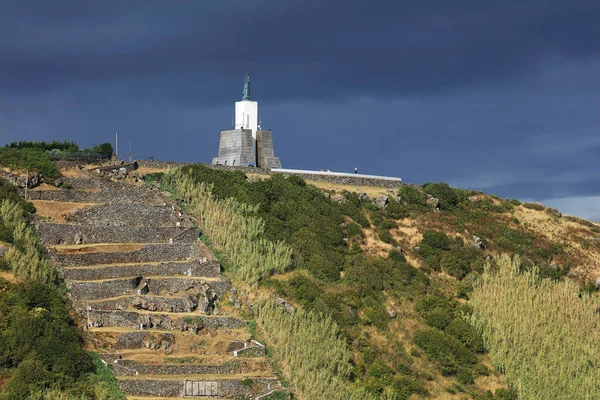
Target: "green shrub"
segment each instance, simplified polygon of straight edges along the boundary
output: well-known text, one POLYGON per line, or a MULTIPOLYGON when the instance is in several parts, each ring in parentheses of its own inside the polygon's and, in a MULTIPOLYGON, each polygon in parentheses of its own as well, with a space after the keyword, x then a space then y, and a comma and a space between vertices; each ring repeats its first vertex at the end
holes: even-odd
POLYGON ((510 202, 513 206, 517 206, 521 205, 521 202, 518 200, 514 198, 510 200, 510 202))
POLYGON ((70 190, 74 188, 73 187, 72 184, 68 183, 64 183, 62 186, 63 190, 64 189, 70 190))
POLYGON ((58 170, 44 151, 32 148, 26 148, 20 149, 4 147, 5 148, 0 148, 0 165, 13 169, 20 170, 26 170, 39 172, 46 178, 51 181, 59 176, 58 170))
POLYGON ((393 199, 391 199, 385 209, 385 213, 388 218, 395 219, 400 219, 408 217, 409 215, 407 208, 400 202, 393 199))
POLYGON ((378 234, 380 240, 386 243, 390 244, 394 244, 395 242, 390 233, 389 230, 380 230, 378 234))
POLYGON ((483 340, 480 334, 468 323, 462 317, 456 317, 449 322, 445 328, 445 332, 457 339, 473 352, 482 353, 485 351, 483 340))
POLYGON ((388 258, 391 260, 396 261, 402 263, 406 263, 406 258, 404 254, 400 251, 396 250, 391 250, 388 254, 388 258))
POLYGON ((347 233, 349 238, 359 238, 359 239, 364 237, 364 234, 362 229, 360 225, 354 222, 352 222, 348 225, 347 229, 347 233))
POLYGON ((450 374, 454 374, 466 367, 473 366, 476 364, 476 355, 472 352, 459 341, 436 328, 431 328, 427 330, 420 330, 415 333, 413 339, 416 345, 423 349, 428 356, 433 360, 437 362, 450 374))
POLYGON ((36 213, 36 208, 34 204, 30 202, 26 202, 24 206, 24 210, 26 214, 32 214, 36 213))
POLYGON ((462 369, 462 370, 458 372, 457 377, 458 382, 465 385, 471 385, 475 383, 472 373, 468 370, 466 369, 462 369))
POLYGON ((394 222, 394 221, 387 219, 385 219, 377 226, 381 229, 385 229, 387 230, 397 228, 397 223, 394 222))
POLYGON ((411 186, 405 185, 398 190, 398 194, 402 201, 404 201, 412 205, 423 206, 427 206, 426 199, 426 195, 422 191, 415 187, 411 186))
POLYGON ((461 201, 465 200, 468 196, 466 191, 452 188, 448 184, 444 183, 428 183, 423 186, 423 191, 439 200, 439 207, 443 210, 447 210, 455 208, 461 201))
POLYGON ((444 253, 440 260, 442 268, 444 271, 458 279, 463 279, 469 272, 474 271, 482 270, 485 262, 482 250, 471 247, 454 247, 451 251, 444 253))
POLYGON ((526 208, 535 210, 540 211, 546 210, 545 209, 546 207, 538 203, 522 203, 522 206, 526 208))
POLYGON ((451 246, 451 241, 446 234, 442 231, 427 230, 423 232, 423 238, 421 242, 421 248, 424 245, 430 246, 432 248, 442 250, 449 250, 451 246))
POLYGON ((452 318, 449 312, 449 310, 441 307, 437 307, 427 313, 425 317, 425 321, 429 326, 443 330, 450 322, 452 318))

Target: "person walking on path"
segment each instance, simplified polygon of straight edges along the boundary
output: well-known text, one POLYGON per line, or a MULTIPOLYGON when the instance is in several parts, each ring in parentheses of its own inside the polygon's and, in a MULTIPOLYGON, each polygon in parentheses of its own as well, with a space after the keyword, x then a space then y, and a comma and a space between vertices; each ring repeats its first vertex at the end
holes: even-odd
POLYGON ((356 166, 354 169, 354 173, 357 174, 358 173, 358 169, 356 166))

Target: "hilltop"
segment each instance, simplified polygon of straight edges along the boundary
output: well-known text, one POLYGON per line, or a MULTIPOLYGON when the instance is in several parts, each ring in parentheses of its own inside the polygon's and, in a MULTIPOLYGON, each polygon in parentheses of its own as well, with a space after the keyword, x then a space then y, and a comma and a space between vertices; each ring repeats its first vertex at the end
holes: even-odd
MULTIPOLYGON (((74 164, 58 163, 59 183, 40 189, 35 202, 37 219, 55 224, 78 223, 101 217, 102 190, 107 194, 114 183, 134 203, 147 191, 183 209, 193 227, 198 224, 204 253, 217 256, 223 267, 221 280, 231 282, 234 291, 219 292, 219 308, 239 320, 248 320, 247 337, 240 331, 233 331, 241 344, 251 338, 266 345, 268 358, 274 369, 252 361, 265 378, 274 373, 285 388, 277 396, 290 392, 303 399, 325 398, 388 399, 429 398, 517 399, 531 398, 544 378, 527 376, 509 359, 499 359, 499 342, 488 328, 503 329, 502 320, 480 310, 495 307, 481 295, 482 282, 490 282, 486 290, 504 287, 494 281, 492 275, 516 265, 517 271, 548 287, 545 292, 553 292, 555 286, 575 296, 569 307, 578 307, 578 296, 595 304, 600 265, 600 225, 561 213, 536 203, 524 203, 478 192, 452 188, 446 184, 402 185, 395 188, 306 181, 296 176, 269 175, 242 168, 211 168, 197 164, 167 171, 168 164, 141 162, 138 169, 119 174, 100 178, 97 164, 75 169, 74 164), (83 185, 86 180, 107 180, 105 184, 83 185), (517 256, 521 259, 508 262, 502 255, 517 256)), ((55 247, 58 259, 72 272, 83 271, 84 265, 64 263, 71 248, 55 247)), ((94 346, 113 346, 118 337, 105 328, 96 328, 106 332, 94 346)), ((157 360, 129 352, 130 359, 151 364, 157 360)), ((88 246, 86 251, 111 257, 105 248, 88 246)), ((190 356, 186 364, 199 365, 208 362, 190 356)), ((533 356, 526 360, 537 363, 541 372, 545 364, 533 356)), ((525 303, 515 315, 532 312, 525 303)), ((68 283, 77 308, 78 292, 68 283)), ((509 354, 520 346, 517 335, 509 354)), ((125 206, 121 218, 135 211, 125 206)), ((595 333, 586 340, 597 346, 595 333)), ((133 310, 125 302, 120 309, 133 310)), ((116 374, 128 375, 122 367, 116 374)), ((138 237, 133 242, 149 242, 138 237)), ((580 375, 589 374, 585 366, 580 375)), ((135 275, 150 275, 139 270, 135 275)), ((138 365, 129 361, 123 366, 138 365)))

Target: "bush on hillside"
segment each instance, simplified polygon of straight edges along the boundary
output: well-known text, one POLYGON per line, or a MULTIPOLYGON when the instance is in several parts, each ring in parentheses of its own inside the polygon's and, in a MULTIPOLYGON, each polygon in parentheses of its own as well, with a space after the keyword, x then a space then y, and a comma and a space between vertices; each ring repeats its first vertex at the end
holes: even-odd
POLYGON ((475 366, 477 360, 475 354, 459 341, 451 336, 436 328, 430 328, 426 330, 420 330, 415 333, 413 339, 416 345, 420 347, 432 360, 439 363, 448 374, 455 374, 464 369, 475 366))
POLYGON ((35 390, 40 390, 53 386, 58 386, 66 390, 73 387, 75 382, 94 370, 91 356, 82 348, 82 340, 67 309, 64 299, 57 289, 36 283, 9 284, 0 278, 0 285, 4 287, 0 302, 0 368, 16 368, 3 391, 9 398, 26 398, 35 390))
POLYGON ((450 250, 452 243, 446 234, 442 231, 427 230, 423 232, 423 238, 421 242, 421 246, 425 245, 438 250, 450 250))
POLYGON ((451 188, 448 184, 441 182, 443 183, 428 183, 423 186, 423 191, 439 200, 439 205, 440 209, 445 210, 449 210, 455 208, 459 203, 467 198, 467 192, 463 190, 451 188))
POLYGON ((407 202, 408 204, 420 206, 427 206, 426 199, 427 198, 426 194, 417 188, 412 186, 404 185, 398 191, 398 195, 401 199, 403 201, 407 202))
POLYGON ((547 208, 546 207, 538 203, 522 203, 522 206, 526 208, 531 209, 538 211, 543 211, 547 208))
POLYGON ((4 147, 5 148, 0 148, 0 165, 15 170, 29 170, 30 172, 35 171, 41 173, 43 177, 49 180, 53 180, 59 176, 58 170, 54 164, 51 161, 48 155, 42 150, 34 148, 26 148, 20 149, 4 147))

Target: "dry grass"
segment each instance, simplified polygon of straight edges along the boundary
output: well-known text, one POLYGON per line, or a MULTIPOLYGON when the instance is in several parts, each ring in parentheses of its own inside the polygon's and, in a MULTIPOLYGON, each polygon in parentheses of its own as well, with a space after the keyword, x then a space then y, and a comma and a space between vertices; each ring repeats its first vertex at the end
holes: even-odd
POLYGON ((87 177, 89 176, 86 170, 80 170, 76 168, 62 168, 59 170, 61 175, 65 177, 69 177, 76 178, 87 177))
POLYGON ((143 174, 156 173, 163 173, 167 171, 169 169, 167 168, 162 168, 148 167, 140 166, 136 171, 143 174))
POLYGON ((35 205, 37 216, 50 218, 53 222, 62 223, 66 222, 65 218, 78 211, 83 210, 95 205, 95 203, 73 203, 52 201, 40 200, 34 200, 30 201, 35 205))
POLYGON ((327 182, 320 182, 307 180, 306 182, 317 187, 321 189, 328 190, 333 190, 336 192, 340 193, 344 191, 355 192, 359 193, 362 192, 366 193, 370 197, 376 197, 388 194, 387 189, 380 187, 368 186, 346 185, 327 182))
POLYGON ((0 278, 3 279, 4 279, 12 283, 15 283, 20 282, 20 279, 13 274, 12 272, 6 271, 0 271, 0 278))
POLYGON ((46 183, 43 183, 31 190, 32 192, 39 191, 62 190, 52 185, 50 185, 46 183))
POLYGON ((63 245, 51 246, 57 253, 64 254, 85 254, 99 252, 130 252, 139 250, 145 245, 141 244, 116 244, 109 243, 105 244, 81 245, 63 245))
POLYGON ((540 211, 526 208, 521 206, 514 209, 514 216, 518 218, 521 223, 528 226, 535 231, 543 235, 548 239, 554 242, 563 242, 570 260, 574 262, 575 266, 574 270, 588 278, 594 280, 600 276, 600 254, 596 239, 599 235, 591 231, 589 227, 580 224, 576 222, 566 220, 565 218, 555 218, 544 211, 540 211))

